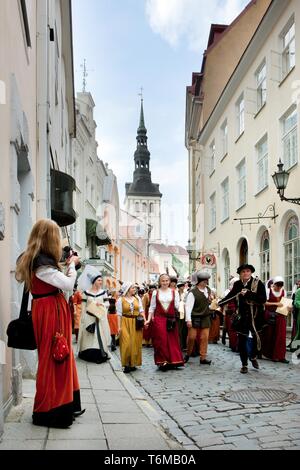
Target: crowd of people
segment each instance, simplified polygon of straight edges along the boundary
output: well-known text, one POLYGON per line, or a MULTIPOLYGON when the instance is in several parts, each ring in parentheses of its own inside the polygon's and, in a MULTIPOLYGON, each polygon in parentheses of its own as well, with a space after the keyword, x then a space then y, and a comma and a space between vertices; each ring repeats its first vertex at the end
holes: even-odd
POLYGON ((94 266, 86 265, 79 277, 76 269, 79 265, 79 257, 73 254, 65 260, 63 269, 60 263, 62 250, 61 245, 60 230, 55 222, 45 219, 37 222, 32 229, 25 252, 17 260, 16 277, 19 282, 24 282, 32 297, 31 307, 34 332, 38 353, 38 365, 33 416, 33 423, 39 425, 66 428, 85 411, 81 409, 79 382, 72 347, 72 332, 77 345, 78 357, 82 360, 99 364, 109 360, 119 343, 121 361, 124 373, 131 373, 142 365, 142 347, 153 347, 154 361, 160 371, 180 368, 187 364, 191 357, 200 356, 200 366, 210 366, 212 361, 208 357, 208 344, 219 342, 222 324, 222 344, 228 339, 231 350, 239 353, 241 362, 240 373, 247 374, 249 359, 255 369, 260 369, 258 360, 263 357, 277 362, 288 363, 286 356, 286 314, 292 310, 293 326, 290 350, 296 350, 300 340, 300 280, 293 294, 293 307, 287 306, 283 278, 279 276, 270 279, 266 285, 254 275, 255 267, 249 264, 238 266, 236 278, 232 275, 228 290, 218 299, 215 290, 209 287, 210 274, 205 271, 197 271, 187 280, 172 278, 166 272, 160 275, 157 284, 139 286, 133 282, 120 282, 122 289, 108 291, 104 288, 102 274, 94 266), (52 359, 53 338, 58 338, 64 336, 68 353, 59 361, 52 359))

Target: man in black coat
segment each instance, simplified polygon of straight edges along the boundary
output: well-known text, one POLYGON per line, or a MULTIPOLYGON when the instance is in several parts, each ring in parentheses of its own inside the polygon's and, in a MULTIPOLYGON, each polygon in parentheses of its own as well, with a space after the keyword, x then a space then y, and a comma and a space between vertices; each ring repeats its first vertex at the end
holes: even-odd
POLYGON ((264 305, 266 301, 266 292, 264 284, 259 279, 252 276, 255 269, 252 265, 247 264, 243 264, 236 270, 241 279, 235 282, 232 289, 219 303, 221 305, 227 303, 228 300, 237 295, 236 299, 240 320, 236 328, 239 338, 239 347, 240 357, 242 364, 241 373, 248 373, 248 356, 247 343, 250 331, 253 339, 253 344, 250 359, 254 368, 259 369, 259 365, 257 359, 257 353, 260 348, 260 342, 259 333, 262 329, 263 323, 263 319, 264 305))

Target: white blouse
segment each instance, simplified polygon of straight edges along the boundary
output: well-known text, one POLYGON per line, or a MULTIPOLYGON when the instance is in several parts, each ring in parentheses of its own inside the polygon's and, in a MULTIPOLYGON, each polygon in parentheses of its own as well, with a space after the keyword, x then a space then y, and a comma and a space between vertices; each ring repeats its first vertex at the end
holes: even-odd
POLYGON ((66 274, 53 267, 49 266, 42 266, 37 269, 35 273, 36 277, 41 280, 53 286, 65 291, 72 291, 76 280, 77 275, 74 262, 71 262, 67 270, 66 274))
MULTIPOLYGON (((134 299, 138 299, 139 303, 139 313, 143 313, 144 311, 140 297, 134 297, 130 299, 126 297, 125 298, 125 299, 130 305, 133 311, 133 307, 134 299)), ((123 313, 123 308, 122 301, 123 297, 122 296, 117 300, 116 305, 116 309, 117 315, 121 317, 123 313)))
MULTIPOLYGON (((163 290, 159 289, 159 299, 164 309, 167 310, 172 300, 173 296, 173 290, 170 288, 166 289, 168 290, 163 290)), ((157 291, 154 291, 151 298, 151 301, 149 309, 149 313, 152 317, 156 307, 156 303, 157 291)), ((179 310, 179 305, 180 301, 179 294, 176 290, 175 293, 175 309, 179 310)))

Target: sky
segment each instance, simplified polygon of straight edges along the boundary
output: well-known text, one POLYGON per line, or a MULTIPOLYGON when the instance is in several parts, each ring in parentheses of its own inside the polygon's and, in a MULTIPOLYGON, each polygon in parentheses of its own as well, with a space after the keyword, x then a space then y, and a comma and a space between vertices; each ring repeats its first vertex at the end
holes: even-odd
POLYGON ((136 138, 140 109, 140 89, 143 88, 145 123, 148 133, 148 148, 151 154, 150 167, 153 183, 159 183, 162 194, 162 243, 186 245, 188 240, 188 153, 184 145, 186 86, 191 85, 192 72, 200 72, 204 50, 207 44, 211 23, 229 24, 248 4, 247 0, 72 0, 75 84, 75 92, 82 91, 84 58, 87 66, 86 90, 92 94, 95 103, 94 118, 97 124, 98 155, 113 171, 117 178, 121 207, 125 197, 125 182, 132 182, 134 166, 133 154, 136 148, 136 138))

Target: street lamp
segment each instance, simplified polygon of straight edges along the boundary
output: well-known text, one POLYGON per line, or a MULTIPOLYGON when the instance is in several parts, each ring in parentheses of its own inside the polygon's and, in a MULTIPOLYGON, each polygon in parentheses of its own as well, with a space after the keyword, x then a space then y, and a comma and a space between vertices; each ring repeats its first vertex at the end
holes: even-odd
POLYGON ((272 177, 278 193, 282 201, 286 201, 297 204, 300 204, 300 198, 287 198, 284 196, 284 192, 287 186, 288 181, 289 177, 289 173, 283 169, 284 164, 283 164, 280 159, 279 162, 277 166, 278 167, 278 171, 273 173, 272 177))
POLYGON ((195 269, 195 261, 199 259, 199 255, 193 256, 192 256, 194 253, 195 252, 194 245, 192 245, 190 240, 188 240, 188 245, 186 246, 186 250, 189 256, 189 258, 190 264, 192 260, 193 262, 193 269, 195 269))

